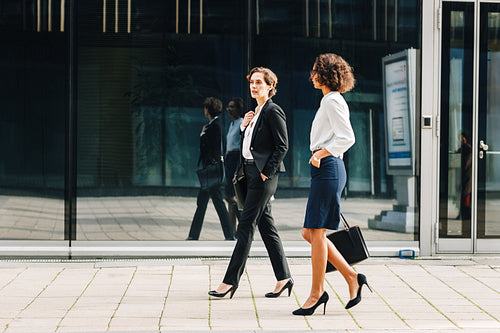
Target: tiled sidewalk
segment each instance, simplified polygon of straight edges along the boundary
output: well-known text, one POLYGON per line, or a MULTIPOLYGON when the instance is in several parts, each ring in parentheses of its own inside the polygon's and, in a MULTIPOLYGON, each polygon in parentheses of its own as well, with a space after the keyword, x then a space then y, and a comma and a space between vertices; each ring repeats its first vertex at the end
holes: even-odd
POLYGON ((291 298, 283 296, 277 299, 268 299, 262 296, 273 288, 275 281, 268 259, 250 259, 238 289, 233 298, 216 299, 207 297, 207 291, 216 287, 221 280, 228 260, 195 259, 126 261, 122 260, 75 262, 42 262, 0 261, 0 332, 174 332, 178 331, 273 332, 329 331, 344 332, 500 332, 500 257, 471 257, 409 260, 374 258, 356 266, 356 270, 365 273, 375 293, 363 288, 363 302, 348 311, 343 308, 348 300, 347 286, 338 272, 327 274, 326 289, 330 296, 325 317, 321 311, 307 318, 290 315, 307 297, 310 286, 310 263, 308 259, 289 259, 295 284, 291 298))

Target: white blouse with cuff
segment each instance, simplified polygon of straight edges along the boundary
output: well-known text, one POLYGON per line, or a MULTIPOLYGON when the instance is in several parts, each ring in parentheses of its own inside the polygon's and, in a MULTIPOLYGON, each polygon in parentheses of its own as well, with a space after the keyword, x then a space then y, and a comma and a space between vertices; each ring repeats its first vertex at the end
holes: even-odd
POLYGON ((344 153, 354 144, 355 140, 354 133, 349 118, 349 109, 346 102, 341 94, 336 91, 332 91, 323 97, 318 110, 313 121, 310 136, 310 148, 311 152, 324 148, 334 156, 342 158, 344 153))

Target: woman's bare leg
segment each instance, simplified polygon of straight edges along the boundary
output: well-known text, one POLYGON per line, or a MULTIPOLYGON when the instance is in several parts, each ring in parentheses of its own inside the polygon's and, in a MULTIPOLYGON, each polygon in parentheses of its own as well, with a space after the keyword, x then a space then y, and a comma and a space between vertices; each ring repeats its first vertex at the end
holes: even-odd
POLYGON ((324 291, 324 282, 328 251, 325 234, 325 229, 308 229, 308 233, 310 238, 311 250, 312 274, 312 284, 309 298, 306 301, 301 308, 309 308, 315 305, 318 300, 322 295, 324 291))
MULTIPOLYGON (((349 287, 350 299, 352 299, 356 297, 359 286, 357 279, 357 274, 352 268, 345 260, 344 258, 332 243, 326 238, 326 234, 324 231, 323 234, 324 240, 327 247, 327 257, 329 262, 339 271, 346 281, 349 287)), ((304 228, 302 234, 304 239, 312 245, 312 230, 325 230, 323 229, 312 229, 304 228)), ((314 268, 313 269, 313 280, 314 278, 314 268)), ((312 259, 312 249, 311 251, 311 261, 312 259)), ((314 261, 312 266, 314 267, 314 261)), ((320 294, 318 297, 322 296, 320 294)), ((323 277, 324 280, 324 274, 323 277)))

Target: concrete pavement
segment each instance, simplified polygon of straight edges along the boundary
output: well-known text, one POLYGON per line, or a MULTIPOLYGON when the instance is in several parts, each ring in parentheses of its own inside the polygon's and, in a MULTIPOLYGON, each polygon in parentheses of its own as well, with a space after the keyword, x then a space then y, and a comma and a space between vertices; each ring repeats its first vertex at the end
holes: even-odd
POLYGON ((343 309, 349 297, 346 284, 338 272, 328 273, 325 287, 330 296, 324 316, 318 307, 317 313, 308 317, 294 316, 290 313, 307 299, 310 286, 310 260, 302 258, 290 258, 289 262, 295 283, 291 297, 282 296, 276 299, 266 299, 263 294, 273 289, 275 281, 268 258, 252 258, 248 262, 246 271, 233 298, 216 299, 208 297, 207 291, 216 287, 221 280, 228 262, 227 259, 181 259, 61 261, 57 260, 37 261, 8 260, 0 261, 0 332, 148 332, 194 332, 198 331, 227 332, 304 332, 308 331, 351 332, 500 332, 500 257, 459 257, 421 258, 414 260, 390 258, 372 258, 355 266, 356 270, 365 274, 374 292, 363 289, 363 302, 349 310, 343 309))

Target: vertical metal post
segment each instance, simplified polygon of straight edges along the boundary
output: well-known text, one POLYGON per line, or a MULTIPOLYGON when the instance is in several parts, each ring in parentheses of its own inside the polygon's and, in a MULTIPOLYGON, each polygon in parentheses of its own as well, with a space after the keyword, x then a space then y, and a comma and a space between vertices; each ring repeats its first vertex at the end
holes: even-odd
POLYGON ((115 0, 115 33, 118 33, 118 29, 119 15, 119 0, 115 0))
POLYGON ((47 29, 50 33, 52 30, 52 0, 48 0, 48 25, 47 29))
POLYGON ((64 239, 68 241, 71 250, 71 241, 76 239, 76 180, 77 156, 76 152, 77 112, 77 47, 76 0, 69 0, 69 27, 67 37, 67 42, 68 48, 66 64, 67 64, 67 103, 65 137, 65 164, 64 205, 65 209, 64 214, 65 223, 64 234, 64 239))
POLYGON ((127 33, 131 33, 131 0, 128 0, 127 9, 127 33))
POLYGON ((107 8, 106 4, 107 6, 107 0, 103 0, 103 33, 106 33, 106 18, 107 14, 106 12, 107 8))
MULTIPOLYGON (((253 6, 254 0, 246 0, 246 15, 245 36, 243 42, 243 49, 245 54, 244 61, 243 70, 245 75, 250 71, 252 64, 253 42, 253 28, 254 16, 255 10, 254 12, 253 6)), ((248 93, 243 93, 245 104, 248 107, 250 104, 250 98, 248 93)), ((248 91, 246 80, 243 80, 242 83, 243 90, 244 92, 248 91)))
POLYGON ((388 0, 385 0, 385 7, 384 24, 384 40, 387 41, 388 37, 388 0))
POLYGON ((40 32, 41 30, 41 0, 37 0, 37 32, 40 32))
POLYGON ((375 184, 374 177, 375 179, 374 170, 374 151, 373 130, 373 111, 371 107, 369 110, 369 121, 370 151, 370 161, 371 189, 371 196, 375 195, 375 184))
POLYGON ((61 0, 60 10, 61 14, 60 19, 60 31, 63 32, 65 31, 65 0, 61 0))
POLYGON ((203 0, 200 0, 200 34, 203 34, 203 0))
POLYGON ((191 32, 190 28, 191 24, 191 0, 188 0, 188 8, 187 17, 188 15, 187 20, 187 33, 190 34, 191 32))
POLYGON ((180 33, 179 32, 179 0, 176 0, 176 34, 180 33))
POLYGON ((319 38, 321 35, 321 24, 320 7, 320 1, 322 0, 317 0, 317 37, 319 38))
POLYGON ((376 0, 373 0, 373 40, 375 41, 377 38, 377 5, 376 0))
POLYGON ((309 29, 309 0, 305 0, 305 9, 306 27, 306 37, 309 37, 309 29))
MULTIPOLYGON (((478 174, 479 121, 479 79, 480 45, 480 18, 480 4, 476 1, 474 4, 474 34, 473 69, 473 106, 472 135, 472 182, 471 205, 471 217, 472 245, 473 253, 477 253, 477 240, 478 232, 477 228, 478 220, 478 216, 477 211, 478 207, 477 203, 478 197, 478 183, 479 179, 478 174)), ((488 25, 487 21, 482 23, 488 25)))
POLYGON ((396 0, 394 0, 394 41, 397 42, 398 38, 398 19, 397 21, 398 13, 398 1, 396 0))
POLYGON ((328 0, 328 16, 329 20, 328 23, 328 31, 329 29, 328 37, 331 38, 332 38, 333 34, 332 29, 332 5, 331 1, 333 0, 328 0))
POLYGON ((256 0, 256 6, 255 10, 256 16, 256 35, 259 35, 260 33, 260 24, 259 26, 260 20, 260 15, 259 6, 260 8, 259 0, 256 0))

